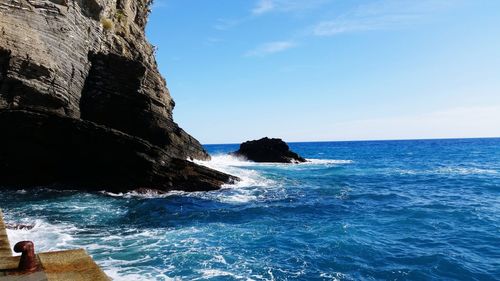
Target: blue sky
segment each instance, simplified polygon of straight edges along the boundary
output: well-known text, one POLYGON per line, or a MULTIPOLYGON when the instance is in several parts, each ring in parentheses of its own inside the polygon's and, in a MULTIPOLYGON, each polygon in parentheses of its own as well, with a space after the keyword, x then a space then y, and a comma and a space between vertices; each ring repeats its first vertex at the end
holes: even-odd
POLYGON ((187 131, 204 143, 234 143, 266 136, 283 138, 287 141, 314 141, 380 139, 398 139, 500 136, 500 0, 372 0, 155 0, 147 30, 148 39, 158 48, 157 60, 176 104, 174 119, 187 131))

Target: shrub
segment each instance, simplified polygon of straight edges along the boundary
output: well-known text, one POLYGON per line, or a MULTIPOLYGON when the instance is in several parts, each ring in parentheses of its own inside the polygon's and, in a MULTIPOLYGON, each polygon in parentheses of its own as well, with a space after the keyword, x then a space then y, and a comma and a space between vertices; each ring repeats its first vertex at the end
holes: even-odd
POLYGON ((102 18, 101 21, 101 23, 104 29, 107 30, 111 30, 109 29, 113 28, 113 23, 111 19, 106 18, 102 18))
POLYGON ((115 19, 120 22, 126 18, 126 16, 124 12, 122 11, 124 10, 118 9, 115 14, 115 19))

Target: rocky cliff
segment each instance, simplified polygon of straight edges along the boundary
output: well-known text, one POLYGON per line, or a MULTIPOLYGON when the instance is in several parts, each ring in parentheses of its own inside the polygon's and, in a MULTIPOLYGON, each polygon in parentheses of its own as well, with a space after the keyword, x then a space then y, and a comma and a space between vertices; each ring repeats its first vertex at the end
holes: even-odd
POLYGON ((99 188, 130 189, 141 187, 161 189, 205 190, 212 189, 236 178, 190 163, 187 158, 205 160, 210 158, 198 141, 185 132, 173 121, 172 114, 174 103, 168 91, 165 81, 159 73, 154 55, 154 49, 145 38, 145 28, 151 0, 0 0, 0 133, 0 185, 23 185, 68 184, 99 188))

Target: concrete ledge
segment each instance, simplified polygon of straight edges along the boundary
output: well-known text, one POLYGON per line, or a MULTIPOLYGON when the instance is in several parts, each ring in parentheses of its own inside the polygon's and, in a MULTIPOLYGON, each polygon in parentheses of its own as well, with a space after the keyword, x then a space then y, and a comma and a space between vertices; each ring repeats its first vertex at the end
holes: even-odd
POLYGON ((77 250, 61 251, 57 252, 43 253, 37 254, 41 263, 42 269, 47 275, 48 280, 52 281, 75 280, 75 281, 82 280, 104 281, 108 281, 110 280, 87 253, 82 249, 77 250))
POLYGON ((3 218, 3 214, 1 208, 0 211, 0 260, 3 258, 12 256, 12 249, 9 242, 6 230, 6 227, 3 218))
POLYGON ((1 257, 0 260, 0 271, 4 270, 13 270, 17 268, 19 263, 20 257, 21 256, 16 256, 18 257, 1 257))
POLYGON ((3 277, 0 274, 0 281, 48 281, 47 277, 46 277, 45 273, 40 271, 41 272, 30 273, 32 274, 20 275, 11 275, 3 277))

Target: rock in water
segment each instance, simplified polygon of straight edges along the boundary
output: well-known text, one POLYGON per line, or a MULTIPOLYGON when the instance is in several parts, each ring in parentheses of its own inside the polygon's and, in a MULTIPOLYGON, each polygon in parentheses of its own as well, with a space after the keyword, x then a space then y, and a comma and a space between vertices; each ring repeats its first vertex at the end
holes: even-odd
POLYGON ((173 120, 172 113, 174 105, 165 81, 159 73, 154 55, 154 48, 146 41, 145 28, 151 0, 138 1, 132 0, 40 0, 34 1, 0 0, 0 186, 15 186, 59 184, 65 186, 123 191, 139 188, 150 188, 166 191, 174 189, 189 190, 211 190, 219 188, 221 184, 236 180, 236 178, 189 162, 187 158, 205 160, 210 158, 199 142, 184 131, 173 120))
POLYGON ((242 156, 252 161, 257 162, 282 163, 295 163, 306 162, 306 160, 298 155, 298 154, 290 150, 289 147, 283 140, 274 138, 272 139, 266 137, 259 140, 248 141, 240 145, 240 149, 232 154, 239 156, 242 156))

